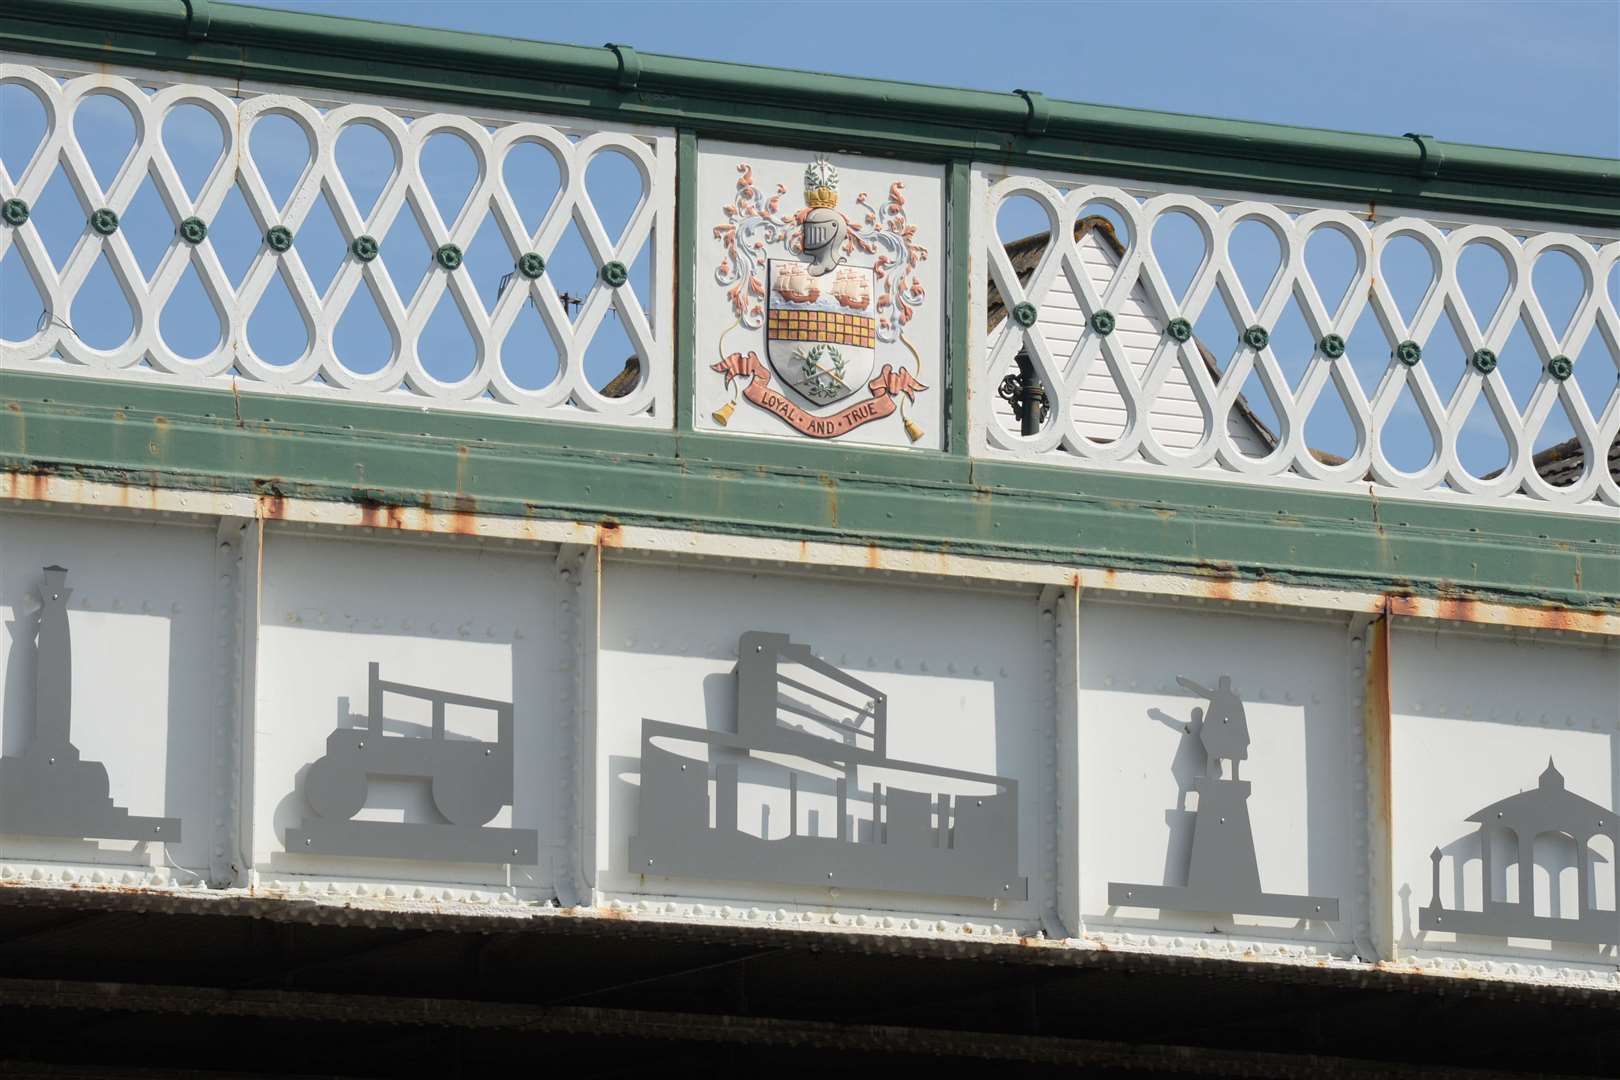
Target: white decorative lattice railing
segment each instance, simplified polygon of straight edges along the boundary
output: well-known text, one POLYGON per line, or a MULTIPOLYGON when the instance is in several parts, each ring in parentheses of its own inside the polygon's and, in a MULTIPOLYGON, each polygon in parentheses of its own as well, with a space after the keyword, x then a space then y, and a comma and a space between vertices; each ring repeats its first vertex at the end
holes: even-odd
POLYGON ((0 261, 19 258, 28 278, 7 276, 7 329, 0 337, 0 368, 79 371, 103 377, 330 395, 356 400, 666 427, 673 424, 674 138, 671 132, 492 112, 450 113, 406 102, 335 101, 321 94, 131 71, 112 75, 15 58, 0 66, 0 91, 33 95, 44 114, 38 143, 0 168, 7 222, 0 224, 0 261), (78 311, 94 269, 104 261, 116 283, 89 304, 128 303, 130 332, 120 342, 92 342, 89 324, 99 313, 78 311), (536 148, 554 162, 556 192, 540 214, 519 208, 537 194, 510 176, 509 158, 536 148), (450 136, 470 154, 470 189, 458 200, 427 162, 426 147, 450 136), (133 128, 127 152, 99 171, 91 157, 107 157, 106 131, 78 119, 113 103, 127 109, 133 128), (196 159, 197 115, 218 125, 218 156, 188 184, 177 164, 196 159), (465 347, 449 371, 426 343, 447 319, 465 347), (216 317, 222 329, 213 345, 185 350, 171 340, 216 317), (343 355, 344 315, 369 302, 376 314, 349 335, 362 362, 343 355), (593 165, 616 156, 628 178, 605 190, 593 165), (308 143, 303 169, 288 170, 286 131, 308 143), (338 143, 364 128, 373 150, 344 158, 338 143), (623 206, 624 226, 610 231, 600 210, 605 197, 623 206), (357 197, 356 170, 380 180, 375 198, 357 197), (291 299, 255 324, 255 314, 277 288, 291 299), (27 278, 39 295, 36 319, 25 318, 27 278), (273 193, 266 172, 289 172, 287 190, 273 193), (132 245, 136 233, 160 237, 141 256, 132 245), (254 138, 266 123, 281 126, 280 140, 254 138), (202 287, 182 296, 178 288, 191 271, 202 287), (222 218, 235 203, 237 229, 228 236, 222 218), (264 341, 276 342, 280 355, 263 355, 264 341), (556 279, 565 262, 576 284, 556 279), (189 116, 176 138, 174 115, 189 116))
POLYGON ((1296 201, 974 168, 973 312, 991 312, 973 328, 972 452, 1048 463, 1178 474, 1471 501, 1525 498, 1606 514, 1620 503, 1620 489, 1605 462, 1620 430, 1619 240, 1613 235, 1296 201), (1038 432, 1026 435, 997 390, 1021 352, 1048 393, 1049 407, 1038 432), (1501 297, 1493 301, 1481 252, 1500 259, 1501 297), (1315 240, 1326 233, 1338 238, 1338 267, 1315 240), (1329 404, 1343 412, 1338 424, 1312 416, 1329 404), (1275 256, 1265 259, 1266 236, 1274 238, 1275 256), (1546 270, 1549 255, 1569 262, 1546 270))

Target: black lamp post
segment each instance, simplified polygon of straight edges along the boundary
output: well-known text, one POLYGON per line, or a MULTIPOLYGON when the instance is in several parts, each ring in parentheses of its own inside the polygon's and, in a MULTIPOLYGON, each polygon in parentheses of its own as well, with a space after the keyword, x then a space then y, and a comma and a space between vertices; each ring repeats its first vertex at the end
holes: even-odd
POLYGON ((1010 403, 1015 417, 1021 423, 1021 435, 1028 436, 1038 434, 1050 408, 1043 384, 1036 375, 1027 349, 1020 349, 1015 358, 1017 371, 1004 377, 998 389, 998 396, 1010 403))

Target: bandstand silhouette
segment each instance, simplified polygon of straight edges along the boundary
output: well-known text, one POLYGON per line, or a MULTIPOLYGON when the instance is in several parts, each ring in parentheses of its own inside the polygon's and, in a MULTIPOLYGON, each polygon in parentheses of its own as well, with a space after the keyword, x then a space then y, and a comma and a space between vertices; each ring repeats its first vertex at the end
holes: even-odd
MULTIPOLYGON (((1512 795, 1482 808, 1466 820, 1477 823, 1481 860, 1481 911, 1446 909, 1440 902, 1440 866, 1444 853, 1437 847, 1431 853, 1433 872, 1431 903, 1420 911, 1420 929, 1490 936, 1531 938, 1589 944, 1620 943, 1620 912, 1592 906, 1592 838, 1601 835, 1620 842, 1613 811, 1566 789, 1563 777, 1550 758, 1536 788, 1512 795), (1547 834, 1567 836, 1575 843, 1577 879, 1577 914, 1574 918, 1535 914, 1533 850, 1537 839, 1547 834), (1516 901, 1493 898, 1492 837, 1499 830, 1510 830, 1517 843, 1518 892, 1516 901)), ((1616 885, 1616 896, 1620 898, 1620 858, 1610 862, 1616 885)))

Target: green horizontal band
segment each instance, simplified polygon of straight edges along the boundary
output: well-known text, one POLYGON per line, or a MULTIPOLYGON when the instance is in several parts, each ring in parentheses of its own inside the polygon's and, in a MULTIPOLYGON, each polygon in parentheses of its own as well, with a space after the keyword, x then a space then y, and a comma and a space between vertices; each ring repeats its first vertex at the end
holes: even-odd
POLYGON ((1608 519, 1531 510, 1486 508, 975 459, 938 453, 828 447, 811 456, 801 444, 724 434, 682 434, 218 391, 140 386, 67 376, 0 374, 0 462, 9 468, 120 483, 375 503, 513 516, 632 523, 724 533, 856 543, 1063 564, 1590 609, 1620 607, 1620 530, 1608 519))
POLYGON ((611 50, 213 3, 205 38, 188 41, 184 5, 172 0, 12 0, 0 37, 5 48, 259 80, 677 126, 705 134, 809 146, 836 145, 942 161, 971 158, 1033 167, 1110 173, 1169 182, 1612 226, 1620 225, 1620 163, 1609 159, 1518 151, 1388 135, 1366 135, 1043 99, 1045 126, 1029 134, 1030 99, 1018 93, 965 90, 636 53, 640 68, 633 87, 623 89, 621 58, 611 50))

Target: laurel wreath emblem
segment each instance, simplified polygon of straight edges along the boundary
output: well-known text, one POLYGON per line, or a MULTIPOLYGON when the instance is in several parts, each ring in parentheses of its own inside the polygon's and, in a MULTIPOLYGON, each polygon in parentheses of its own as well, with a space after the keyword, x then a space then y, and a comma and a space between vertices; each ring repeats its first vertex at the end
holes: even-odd
POLYGON ((794 359, 801 364, 803 383, 801 388, 808 397, 830 400, 834 399, 847 390, 842 380, 846 367, 846 361, 837 347, 829 343, 818 343, 809 349, 796 351, 794 359))

